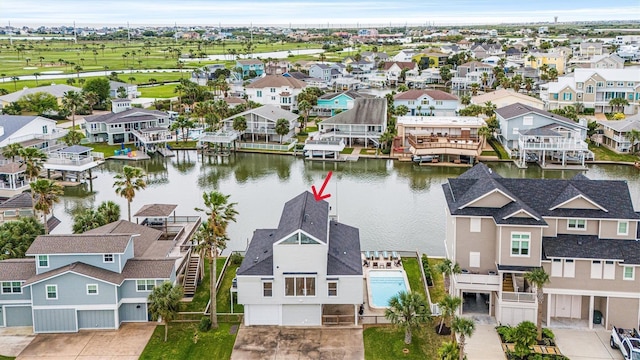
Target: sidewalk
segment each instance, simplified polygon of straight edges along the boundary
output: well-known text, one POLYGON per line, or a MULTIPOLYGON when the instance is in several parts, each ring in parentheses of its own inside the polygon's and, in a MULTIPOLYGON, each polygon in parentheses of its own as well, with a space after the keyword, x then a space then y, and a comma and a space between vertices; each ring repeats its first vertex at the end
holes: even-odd
POLYGON ((465 351, 469 360, 494 360, 505 359, 505 355, 502 349, 500 339, 495 329, 495 325, 482 325, 476 323, 476 329, 472 336, 466 340, 465 351))

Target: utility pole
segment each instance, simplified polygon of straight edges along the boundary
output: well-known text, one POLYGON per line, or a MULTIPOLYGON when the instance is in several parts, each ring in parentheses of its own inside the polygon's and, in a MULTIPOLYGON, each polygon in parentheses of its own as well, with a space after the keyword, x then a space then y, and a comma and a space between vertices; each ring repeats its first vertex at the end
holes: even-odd
POLYGON ((73 24, 74 34, 74 43, 77 44, 77 33, 76 24, 74 20, 73 24))

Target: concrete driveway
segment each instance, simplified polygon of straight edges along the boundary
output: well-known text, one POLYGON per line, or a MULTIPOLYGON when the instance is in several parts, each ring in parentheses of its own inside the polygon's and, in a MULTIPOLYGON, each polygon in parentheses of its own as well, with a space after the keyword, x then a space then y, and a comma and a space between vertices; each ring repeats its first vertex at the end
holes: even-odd
POLYGON ((15 357, 27 347, 35 337, 33 329, 30 325, 29 327, 16 327, 0 328, 0 355, 12 357, 15 357))
POLYGON ((133 360, 137 359, 144 349, 155 328, 156 323, 128 323, 122 325, 118 331, 82 331, 77 333, 63 334, 38 334, 32 342, 20 354, 16 359, 23 360, 34 360, 38 359, 55 360, 133 360))
POLYGON ((363 333, 361 328, 299 328, 293 327, 259 326, 246 327, 241 326, 237 335, 231 359, 236 360, 294 360, 320 359, 327 360, 359 360, 364 359, 363 333))
POLYGON ((496 360, 505 358, 504 352, 502 348, 501 341, 495 329, 495 325, 481 324, 477 324, 473 335, 466 340, 465 351, 469 359, 478 360, 496 360))
POLYGON ((557 329, 553 329, 556 339, 556 343, 562 354, 573 360, 600 360, 604 359, 608 360, 612 359, 623 360, 623 357, 619 350, 611 348, 609 344, 610 335, 610 331, 604 330, 557 329))

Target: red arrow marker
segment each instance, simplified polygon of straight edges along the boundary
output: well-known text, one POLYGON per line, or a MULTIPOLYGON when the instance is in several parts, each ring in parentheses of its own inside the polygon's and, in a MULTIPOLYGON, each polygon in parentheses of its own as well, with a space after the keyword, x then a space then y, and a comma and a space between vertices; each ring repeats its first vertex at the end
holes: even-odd
POLYGON ((312 185, 312 189, 314 197, 316 201, 320 201, 330 197, 332 195, 328 194, 323 195, 324 189, 325 191, 326 186, 332 175, 332 171, 329 171, 327 176, 324 181, 322 186, 319 192, 317 192, 315 185, 312 185))

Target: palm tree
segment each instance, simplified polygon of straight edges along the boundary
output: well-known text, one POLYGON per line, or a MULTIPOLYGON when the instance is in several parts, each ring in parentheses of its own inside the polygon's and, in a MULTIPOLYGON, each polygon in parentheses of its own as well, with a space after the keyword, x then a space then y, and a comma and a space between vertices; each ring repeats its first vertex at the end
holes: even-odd
POLYGON ((238 132, 240 136, 239 138, 241 141, 243 133, 247 128, 247 123, 246 118, 242 116, 239 116, 233 119, 233 129, 238 132))
POLYGON ((436 270, 444 274, 444 283, 445 289, 448 293, 450 290, 450 276, 453 274, 457 274, 461 273, 461 269, 458 263, 454 263, 449 259, 445 259, 437 265, 436 270))
POLYGON ((616 112, 622 112, 624 109, 624 107, 629 105, 628 101, 624 98, 614 98, 609 101, 609 105, 619 111, 616 112))
POLYGON ((537 328, 537 334, 538 340, 542 341, 542 307, 544 299, 543 288, 545 284, 549 282, 549 274, 547 274, 543 268, 537 268, 533 270, 524 274, 524 278, 531 284, 533 284, 536 288, 536 295, 538 302, 538 311, 536 324, 537 328))
POLYGON ((404 329, 405 331, 405 344, 411 344, 412 340, 412 329, 417 328, 422 324, 431 320, 431 315, 425 298, 420 294, 416 292, 410 292, 402 291, 389 300, 389 306, 385 311, 385 316, 391 323, 404 329))
POLYGON ((161 317, 165 327, 164 341, 167 341, 169 322, 173 320, 177 316, 179 309, 181 300, 183 296, 182 288, 178 284, 174 285, 168 281, 159 286, 155 286, 148 297, 149 304, 148 309, 151 316, 154 321, 161 317))
POLYGON ((280 135, 280 143, 282 143, 282 140, 283 136, 288 134, 290 130, 290 122, 283 118, 281 118, 276 121, 275 128, 275 130, 276 134, 280 135))
POLYGON ((312 106, 310 102, 306 100, 303 100, 298 103, 298 110, 303 113, 303 121, 301 121, 300 127, 300 131, 302 131, 305 129, 307 121, 309 116, 309 112, 312 108, 312 106))
POLYGON ((438 350, 438 356, 439 356, 441 360, 458 360, 459 356, 459 350, 457 344, 454 342, 443 342, 438 350))
POLYGON ((72 112, 72 131, 75 131, 75 115, 78 108, 84 104, 84 99, 82 93, 71 90, 65 93, 62 99, 62 103, 65 108, 72 112))
POLYGON ((71 131, 64 135, 61 139, 67 146, 70 146, 80 144, 81 141, 83 137, 83 135, 79 132, 72 130, 71 131))
POLYGON ((485 143, 493 134, 492 131, 488 126, 482 126, 482 127, 478 129, 478 135, 482 137, 485 143))
POLYGON ((459 297, 455 297, 448 294, 438 303, 438 305, 442 314, 440 323, 438 331, 439 334, 442 334, 442 329, 445 321, 450 321, 451 317, 456 313, 457 309, 461 306, 463 300, 459 297))
POLYGON ((25 166, 27 178, 31 181, 35 179, 42 172, 44 163, 47 159, 47 156, 42 150, 30 147, 21 149, 19 156, 23 159, 20 167, 25 166))
POLYGON ((59 196, 63 194, 63 188, 52 180, 46 179, 39 179, 30 183, 32 194, 33 197, 37 199, 34 206, 35 210, 41 211, 43 215, 43 222, 46 234, 48 233, 47 216, 52 210, 53 204, 59 202, 60 200, 59 196))
POLYGON ((36 85, 37 87, 38 85, 38 78, 41 74, 39 72, 35 72, 34 74, 33 72, 34 79, 35 77, 36 85))
POLYGON ((536 61, 536 57, 534 55, 530 55, 527 59, 528 62, 529 60, 530 66, 531 67, 533 67, 534 62, 536 61))
POLYGON ((475 96, 478 94, 478 90, 480 86, 478 83, 473 83, 469 86, 471 86, 472 95, 475 96))
POLYGON ((96 210, 104 216, 106 223, 114 222, 119 220, 121 215, 120 213, 120 209, 119 205, 112 201, 103 201, 96 210))
POLYGON ((195 250, 208 259, 210 272, 210 316, 212 327, 217 328, 216 285, 216 268, 218 252, 226 247, 226 243, 228 239, 227 228, 229 222, 235 222, 238 213, 234 207, 238 204, 229 202, 230 195, 225 195, 216 191, 212 191, 203 193, 203 198, 206 209, 202 209, 196 208, 197 211, 205 212, 207 219, 201 226, 196 237, 198 244, 195 250))
MULTIPOLYGON (((190 117, 185 117, 184 115, 180 115, 172 124, 171 126, 171 130, 176 131, 180 129, 183 137, 183 141, 186 142, 187 140, 188 134, 187 130, 193 128, 195 125, 194 121, 189 118, 190 117)), ((176 135, 176 143, 178 142, 178 138, 176 135)))
POLYGON ((146 183, 144 179, 145 175, 143 169, 137 167, 125 166, 124 165, 122 173, 116 174, 114 177, 116 180, 112 186, 116 188, 115 193, 127 199, 128 213, 128 221, 131 221, 131 203, 135 195, 136 191, 141 190, 146 188, 146 183))
POLYGON ((21 152, 23 148, 21 144, 19 143, 10 143, 2 149, 2 155, 6 158, 11 158, 13 163, 14 161, 15 163, 15 157, 20 155, 21 152))
POLYGON ((471 336, 475 330, 475 325, 473 320, 456 316, 452 322, 452 331, 459 335, 459 360, 465 360, 464 350, 466 338, 471 336))
POLYGON ((19 81, 20 80, 18 76, 12 76, 11 79, 14 83, 14 90, 17 91, 17 81, 19 81))
POLYGON ((471 101, 471 96, 468 94, 464 94, 466 95, 462 95, 460 99, 462 105, 466 106, 470 105, 471 101))
POLYGON ((394 111, 396 115, 400 116, 404 116, 405 115, 409 112, 409 108, 405 105, 400 105, 396 107, 394 111))
POLYGON ((531 78, 525 78, 524 82, 525 88, 528 94, 529 93, 530 93, 533 87, 534 83, 533 79, 531 78))
POLYGON ((484 105, 484 112, 486 116, 490 117, 494 115, 497 108, 497 106, 491 102, 490 101, 486 101, 484 105))
POLYGON ((103 214, 96 210, 92 208, 83 208, 73 213, 73 221, 72 230, 74 234, 84 233, 85 232, 97 228, 106 224, 103 214))
POLYGON ((634 129, 632 129, 625 135, 631 144, 633 154, 634 153, 640 150, 640 130, 634 129))

